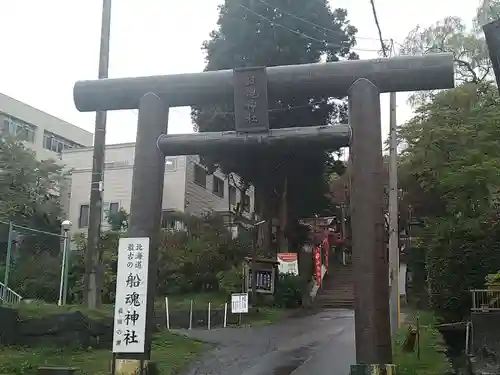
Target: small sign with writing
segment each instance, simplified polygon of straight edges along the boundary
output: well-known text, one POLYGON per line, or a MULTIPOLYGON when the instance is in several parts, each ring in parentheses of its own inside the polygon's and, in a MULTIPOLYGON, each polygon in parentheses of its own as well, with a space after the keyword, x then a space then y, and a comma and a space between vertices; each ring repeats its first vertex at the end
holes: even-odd
POLYGON ((239 293, 235 294, 231 294, 231 311, 233 314, 238 313, 248 313, 248 293, 239 293))
POLYGON ((147 293, 149 250, 150 239, 146 238, 121 238, 119 242, 114 320, 113 347, 113 353, 144 353, 146 345, 146 327, 147 293))
POLYGON ((236 131, 241 132, 267 132, 269 129, 267 82, 266 67, 258 67, 256 68, 245 68, 235 69, 233 73, 235 120, 236 131))
MULTIPOLYGON (((265 293, 270 294, 274 293, 274 272, 271 268, 271 270, 256 270, 256 285, 257 293, 265 293)), ((251 291, 252 289, 252 271, 250 268, 248 271, 248 290, 251 291)))

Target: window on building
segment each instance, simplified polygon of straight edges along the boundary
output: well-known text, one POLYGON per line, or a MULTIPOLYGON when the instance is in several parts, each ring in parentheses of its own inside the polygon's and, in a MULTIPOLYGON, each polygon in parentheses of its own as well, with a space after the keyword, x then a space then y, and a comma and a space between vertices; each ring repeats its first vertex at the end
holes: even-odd
POLYGON ((248 194, 244 194, 243 199, 243 210, 246 212, 250 212, 250 196, 248 194))
POLYGON ((204 167, 201 166, 195 163, 194 168, 194 182, 199 185, 206 188, 206 181, 207 173, 204 167))
POLYGON ((173 171, 177 170, 177 158, 171 158, 169 157, 165 159, 165 171, 173 171))
POLYGON ((107 222, 109 216, 118 213, 120 206, 119 208, 119 203, 115 202, 104 202, 103 205, 103 221, 107 222))
POLYGON ((162 210, 161 217, 161 227, 162 229, 166 229, 170 231, 178 231, 183 229, 183 225, 182 223, 175 214, 175 211, 171 210, 162 210))
POLYGON ((7 134, 9 131, 9 121, 6 119, 5 118, 1 124, 0 122, 0 135, 7 134))
POLYGON ((86 205, 81 205, 80 207, 80 211, 78 224, 79 228, 84 228, 88 227, 89 223, 89 206, 88 204, 86 205))
POLYGON ((4 119, 4 131, 16 138, 20 140, 29 142, 34 144, 36 134, 37 126, 30 124, 18 119, 11 116, 9 116, 4 119))
POLYGON ((237 191, 235 186, 229 185, 229 202, 231 206, 236 206, 236 199, 237 191))
POLYGON ((84 147, 76 143, 68 140, 55 134, 48 131, 44 131, 43 140, 43 147, 54 152, 61 153, 64 149, 79 148, 84 147))
POLYGON ((213 176, 213 193, 218 196, 222 198, 224 197, 224 180, 215 176, 213 176))

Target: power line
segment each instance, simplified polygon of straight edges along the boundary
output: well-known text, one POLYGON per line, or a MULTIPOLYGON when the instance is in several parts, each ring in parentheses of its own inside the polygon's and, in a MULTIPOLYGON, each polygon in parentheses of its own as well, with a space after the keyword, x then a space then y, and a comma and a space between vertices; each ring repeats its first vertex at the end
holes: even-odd
POLYGON ((374 0, 370 0, 371 5, 375 22, 377 28, 382 49, 382 54, 383 52, 384 57, 387 57, 387 53, 386 46, 383 39, 380 25, 377 14, 375 5, 374 0))
MULTIPOLYGON (((338 35, 344 35, 342 31, 336 30, 331 29, 317 24, 313 22, 303 18, 295 15, 289 12, 279 8, 263 0, 257 0, 264 4, 274 9, 275 10, 287 15, 291 17, 304 22, 313 26, 324 30, 338 35)), ((370 37, 366 37, 354 35, 355 39, 377 41, 379 40, 376 38, 370 37)))
MULTIPOLYGON (((241 4, 237 4, 242 8, 258 17, 268 21, 271 25, 275 25, 280 27, 292 33, 307 39, 324 44, 328 44, 333 47, 344 48, 348 46, 343 46, 338 44, 330 43, 325 40, 321 40, 310 36, 299 31, 293 30, 266 17, 252 10, 241 4)), ((372 52, 376 52, 379 50, 372 49, 350 48, 355 51, 372 52)))

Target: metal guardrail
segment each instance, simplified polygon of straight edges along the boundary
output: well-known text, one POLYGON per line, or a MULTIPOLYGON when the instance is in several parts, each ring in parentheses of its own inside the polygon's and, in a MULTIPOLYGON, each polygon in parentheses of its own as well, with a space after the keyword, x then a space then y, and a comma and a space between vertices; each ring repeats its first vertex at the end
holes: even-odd
POLYGON ((471 311, 476 312, 481 312, 500 311, 500 289, 477 289, 471 290, 472 296, 472 306, 471 311))
POLYGON ((0 284, 0 301, 5 304, 17 304, 21 302, 22 298, 22 296, 15 292, 11 289, 7 287, 7 289, 5 286, 1 281, 0 284), (5 300, 4 302, 3 298, 4 295, 5 295, 5 300), (4 291, 7 292, 4 294, 4 291))

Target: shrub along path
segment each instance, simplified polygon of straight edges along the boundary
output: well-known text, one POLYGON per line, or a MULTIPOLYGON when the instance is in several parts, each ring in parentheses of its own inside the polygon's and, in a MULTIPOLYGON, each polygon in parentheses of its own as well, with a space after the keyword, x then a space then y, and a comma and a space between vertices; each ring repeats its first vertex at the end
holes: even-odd
POLYGON ((409 313, 404 315, 403 323, 397 334, 396 342, 393 349, 394 353, 394 360, 397 365, 397 371, 398 375, 441 375, 451 373, 452 368, 450 362, 446 356, 444 350, 445 347, 443 339, 440 333, 435 327, 435 320, 431 312, 420 311, 412 314, 409 313), (409 325, 416 327, 416 319, 417 315, 419 319, 420 333, 420 359, 417 355, 417 350, 414 352, 404 352, 402 348, 407 334, 409 325))

